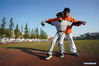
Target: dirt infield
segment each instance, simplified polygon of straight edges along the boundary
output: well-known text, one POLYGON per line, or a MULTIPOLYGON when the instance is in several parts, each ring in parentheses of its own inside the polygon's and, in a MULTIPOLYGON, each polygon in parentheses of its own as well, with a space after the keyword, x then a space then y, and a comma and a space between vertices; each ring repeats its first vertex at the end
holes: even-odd
MULTIPOLYGON (((46 57, 47 52, 43 51, 32 50, 28 50, 24 49, 25 50, 17 49, 5 49, 1 48, 0 51, 0 66, 86 66, 88 65, 84 64, 84 62, 91 63, 95 63, 97 64, 93 66, 99 66, 99 54, 80 54, 80 56, 78 57, 70 55, 72 54, 66 53, 64 58, 62 58, 58 57, 56 53, 52 55, 54 56, 49 60, 44 60, 45 55, 46 57)), ((92 66, 94 65, 90 65, 88 66, 92 66)))

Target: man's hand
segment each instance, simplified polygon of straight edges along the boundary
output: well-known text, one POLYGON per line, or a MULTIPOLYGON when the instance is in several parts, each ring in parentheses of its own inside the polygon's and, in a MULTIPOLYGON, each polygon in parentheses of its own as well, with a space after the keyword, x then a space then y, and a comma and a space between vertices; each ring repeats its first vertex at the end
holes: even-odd
POLYGON ((86 25, 86 22, 84 21, 80 21, 82 25, 86 25))
POLYGON ((73 21, 72 26, 75 25, 82 25, 80 24, 85 25, 86 25, 86 22, 82 21, 78 21, 80 22, 74 22, 73 21))

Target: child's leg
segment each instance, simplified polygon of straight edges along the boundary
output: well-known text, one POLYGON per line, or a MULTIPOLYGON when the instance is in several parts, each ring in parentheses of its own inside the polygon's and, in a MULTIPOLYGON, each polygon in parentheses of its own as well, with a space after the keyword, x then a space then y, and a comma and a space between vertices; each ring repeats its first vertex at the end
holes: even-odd
POLYGON ((66 34, 62 32, 63 33, 60 33, 59 37, 60 37, 59 41, 59 45, 60 47, 59 48, 62 55, 64 51, 64 45, 63 44, 65 35, 66 34))
POLYGON ((49 54, 51 55, 56 42, 59 36, 57 32, 55 36, 54 37, 54 38, 51 43, 50 46, 48 53, 49 54))
MULTIPOLYGON (((63 51, 65 54, 64 42, 63 43, 63 51)), ((60 52, 60 46, 58 42, 59 50, 60 52)), ((59 42, 59 37, 58 40, 59 42)))

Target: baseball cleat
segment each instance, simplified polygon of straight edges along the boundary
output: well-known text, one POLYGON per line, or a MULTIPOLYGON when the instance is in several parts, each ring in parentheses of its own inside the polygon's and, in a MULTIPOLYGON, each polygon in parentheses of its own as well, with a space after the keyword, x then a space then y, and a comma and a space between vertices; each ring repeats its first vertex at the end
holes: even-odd
POLYGON ((77 53, 72 53, 73 56, 79 56, 79 54, 77 53))
POLYGON ((63 58, 64 56, 64 54, 60 54, 60 57, 63 58))
POLYGON ((45 58, 46 60, 50 60, 48 59, 52 58, 52 55, 48 54, 47 55, 45 58))

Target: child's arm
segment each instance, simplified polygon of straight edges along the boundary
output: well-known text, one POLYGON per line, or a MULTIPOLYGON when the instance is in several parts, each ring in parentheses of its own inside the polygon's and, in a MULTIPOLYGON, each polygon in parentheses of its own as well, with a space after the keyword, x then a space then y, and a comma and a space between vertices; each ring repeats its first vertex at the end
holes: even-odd
POLYGON ((45 26, 45 22, 46 23, 53 25, 54 25, 54 23, 47 20, 43 21, 41 23, 42 26, 45 26))
POLYGON ((46 20, 45 21, 41 21, 41 25, 44 26, 45 26, 46 20))

